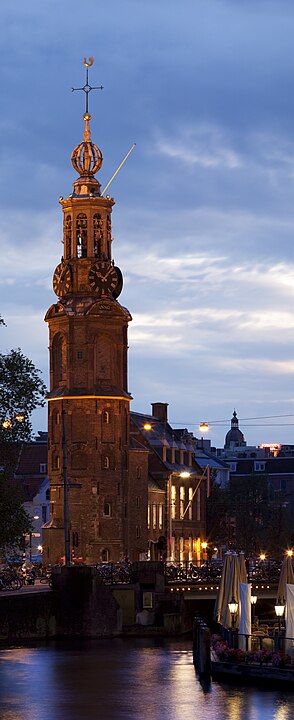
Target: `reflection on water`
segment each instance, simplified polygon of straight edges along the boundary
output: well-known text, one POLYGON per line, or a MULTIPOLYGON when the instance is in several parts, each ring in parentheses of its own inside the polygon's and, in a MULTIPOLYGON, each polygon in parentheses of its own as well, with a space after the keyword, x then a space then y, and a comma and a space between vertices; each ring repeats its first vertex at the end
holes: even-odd
POLYGON ((229 686, 213 683, 209 691, 203 690, 196 678, 189 643, 144 639, 128 640, 116 639, 88 642, 84 644, 55 644, 45 647, 11 649, 0 652, 0 720, 143 720, 193 720, 197 718, 209 720, 294 720, 294 693, 229 686))

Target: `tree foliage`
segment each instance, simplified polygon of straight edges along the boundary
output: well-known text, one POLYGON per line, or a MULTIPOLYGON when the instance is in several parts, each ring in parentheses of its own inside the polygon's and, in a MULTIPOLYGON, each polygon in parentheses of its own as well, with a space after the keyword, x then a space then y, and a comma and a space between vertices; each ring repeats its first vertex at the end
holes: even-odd
POLYGON ((21 496, 17 488, 12 485, 5 473, 1 472, 0 475, 0 554, 3 556, 23 548, 24 542, 24 536, 32 530, 31 523, 29 518, 23 507, 21 496))
POLYGON ((30 440, 32 435, 31 414, 37 407, 43 406, 45 402, 46 388, 41 378, 40 371, 36 368, 31 360, 24 356, 20 349, 11 350, 8 354, 0 354, 0 466, 12 466, 21 444, 30 440), (4 429, 2 424, 5 419, 10 420, 12 425, 8 428, 4 429), (18 413, 22 413, 25 417, 20 423, 16 418, 18 413))

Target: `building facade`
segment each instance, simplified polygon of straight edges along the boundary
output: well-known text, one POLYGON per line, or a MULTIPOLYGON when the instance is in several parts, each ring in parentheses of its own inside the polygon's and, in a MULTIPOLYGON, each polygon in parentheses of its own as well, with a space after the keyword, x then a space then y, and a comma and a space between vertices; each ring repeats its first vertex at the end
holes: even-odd
POLYGON ((14 481, 23 499, 23 505, 31 521, 32 527, 32 531, 24 538, 25 542, 26 559, 41 562, 42 558, 43 547, 42 526, 48 521, 50 512, 50 489, 47 470, 47 433, 41 431, 35 439, 35 440, 23 446, 14 475, 14 481))
POLYGON ((195 460, 196 438, 185 429, 173 429, 168 422, 167 411, 167 403, 152 403, 152 415, 131 412, 131 437, 148 449, 148 528, 149 550, 151 559, 158 560, 201 562, 205 555, 202 544, 206 539, 206 511, 207 477, 206 468, 202 469, 195 460))
MULTIPOLYGON (((132 531, 129 520, 129 468, 130 454, 138 452, 129 448, 129 406, 131 397, 127 385, 127 336, 130 314, 117 300, 122 288, 122 275, 112 259, 112 227, 111 218, 114 198, 101 196, 101 186, 95 176, 102 164, 102 151, 90 140, 90 116, 87 111, 84 115, 84 139, 74 150, 71 157, 72 165, 78 173, 73 192, 66 199, 60 198, 63 214, 63 256, 54 273, 53 287, 58 299, 49 309, 45 318, 49 327, 50 373, 50 390, 48 398, 48 469, 51 490, 50 519, 43 529, 43 553, 45 562, 56 562, 63 556, 79 556, 88 563, 104 560, 118 561, 129 554, 128 547, 132 531)), ((141 527, 136 531, 140 542, 141 527)))

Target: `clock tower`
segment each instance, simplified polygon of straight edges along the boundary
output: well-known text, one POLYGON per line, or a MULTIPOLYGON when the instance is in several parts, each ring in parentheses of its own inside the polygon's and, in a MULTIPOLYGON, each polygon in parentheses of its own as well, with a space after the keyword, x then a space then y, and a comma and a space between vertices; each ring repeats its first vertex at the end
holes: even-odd
POLYGON ((50 519, 43 529, 43 563, 54 563, 64 556, 67 562, 74 556, 81 557, 87 563, 121 560, 127 552, 129 531, 127 506, 128 500, 129 414, 130 396, 127 385, 127 331, 131 315, 117 300, 122 289, 122 275, 112 258, 112 230, 111 217, 114 200, 109 195, 102 197, 100 184, 94 175, 100 170, 103 161, 101 150, 91 141, 90 126, 91 116, 88 111, 88 93, 92 89, 88 83, 88 64, 87 69, 87 82, 83 89, 86 93, 86 106, 83 141, 73 150, 71 161, 78 177, 68 198, 60 198, 63 215, 63 256, 53 275, 53 287, 58 299, 49 309, 45 318, 49 326, 50 378, 50 391, 48 397, 48 471, 50 482, 50 519))

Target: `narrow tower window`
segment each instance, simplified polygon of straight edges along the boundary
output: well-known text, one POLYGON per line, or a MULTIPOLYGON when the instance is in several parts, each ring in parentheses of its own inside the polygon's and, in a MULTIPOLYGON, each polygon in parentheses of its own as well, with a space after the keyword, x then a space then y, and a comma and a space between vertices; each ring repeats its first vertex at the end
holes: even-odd
POLYGON ((87 218, 85 214, 81 213, 77 216, 76 225, 76 240, 77 256, 78 258, 87 257, 87 218))
POLYGON ((102 414, 103 423, 105 424, 109 424, 110 422, 110 415, 109 411, 105 410, 104 410, 102 414))
POLYGON ((71 216, 67 215, 64 221, 64 251, 65 259, 70 259, 72 255, 71 254, 71 245, 72 227, 72 223, 71 216))
POLYGON ((96 213, 93 217, 93 227, 94 249, 94 256, 98 258, 102 258, 102 243, 103 235, 102 226, 102 222, 100 214, 96 213))

